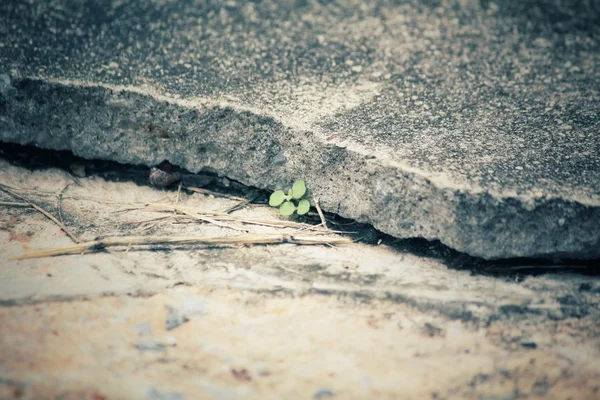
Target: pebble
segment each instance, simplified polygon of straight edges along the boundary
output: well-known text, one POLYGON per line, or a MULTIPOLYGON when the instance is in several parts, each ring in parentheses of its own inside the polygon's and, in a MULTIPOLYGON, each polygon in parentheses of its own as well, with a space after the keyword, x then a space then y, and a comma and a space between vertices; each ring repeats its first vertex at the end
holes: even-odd
POLYGON ((175 174, 169 173, 162 170, 156 167, 152 167, 150 172, 149 179, 152 186, 159 188, 165 188, 181 180, 181 178, 175 174))
POLYGON ((313 398, 319 400, 321 399, 334 397, 334 393, 331 391, 327 389, 322 389, 318 391, 313 395, 313 398))

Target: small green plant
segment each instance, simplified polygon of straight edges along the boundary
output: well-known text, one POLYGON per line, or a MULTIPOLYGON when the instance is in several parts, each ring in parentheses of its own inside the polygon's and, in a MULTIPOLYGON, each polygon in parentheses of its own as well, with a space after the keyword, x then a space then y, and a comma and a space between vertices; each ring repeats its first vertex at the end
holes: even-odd
POLYGON ((280 213, 283 216, 291 216, 295 211, 299 215, 303 215, 309 212, 310 206, 309 200, 301 198, 307 193, 305 182, 302 180, 296 180, 290 190, 289 188, 287 194, 282 190, 278 190, 272 193, 269 200, 269 205, 275 207, 279 207, 280 213), (297 206, 293 201, 298 201, 297 206))

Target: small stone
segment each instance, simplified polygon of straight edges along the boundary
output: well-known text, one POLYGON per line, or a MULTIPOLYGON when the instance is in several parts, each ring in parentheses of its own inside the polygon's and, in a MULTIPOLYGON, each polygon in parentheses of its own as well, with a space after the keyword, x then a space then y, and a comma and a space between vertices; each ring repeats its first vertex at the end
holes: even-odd
POLYGON ((559 126, 559 129, 566 131, 568 131, 572 130, 572 126, 568 124, 563 124, 559 126))
POLYGON ((328 389, 320 389, 320 390, 316 392, 313 396, 313 398, 319 400, 321 399, 334 397, 334 393, 328 389))
POLYGON ((167 306, 168 313, 165 321, 166 331, 170 331, 189 321, 189 318, 177 309, 171 306, 167 306))
POLYGON ((70 169, 72 174, 78 177, 82 178, 86 177, 86 172, 85 165, 81 163, 75 163, 77 162, 70 164, 70 169))
POLYGON ((281 151, 273 157, 272 162, 273 165, 279 165, 277 166, 284 165, 287 161, 287 159, 284 152, 282 151, 281 151))
POLYGON ((146 394, 146 399, 149 400, 184 400, 185 398, 183 394, 178 392, 163 391, 159 391, 159 390, 155 388, 150 388, 146 394))
POLYGON ((149 180, 152 186, 159 188, 165 188, 177 182, 181 179, 178 175, 166 172, 158 168, 154 167, 151 170, 149 177, 149 180))
POLYGON ((535 349, 537 348, 537 344, 534 342, 522 342, 521 345, 522 347, 530 349, 535 349))
POLYGON ((138 350, 145 352, 146 351, 156 352, 160 352, 165 350, 165 345, 162 344, 155 341, 151 339, 143 339, 139 341, 138 341, 135 346, 138 350))

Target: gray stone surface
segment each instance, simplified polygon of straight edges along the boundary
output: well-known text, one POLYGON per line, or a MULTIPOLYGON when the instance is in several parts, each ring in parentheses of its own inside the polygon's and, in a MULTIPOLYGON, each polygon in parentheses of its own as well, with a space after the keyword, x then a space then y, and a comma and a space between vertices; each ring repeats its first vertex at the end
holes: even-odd
POLYGON ((151 165, 166 159, 193 172, 208 168, 249 185, 274 189, 302 176, 325 209, 364 222, 394 236, 436 239, 462 252, 489 259, 530 256, 600 258, 600 87, 600 6, 594 1, 454 2, 409 1, 401 5, 386 1, 333 3, 310 1, 217 2, 109 1, 102 3, 57 0, 35 3, 1 2, 0 14, 6 23, 0 24, 0 140, 68 150, 84 157, 151 165))

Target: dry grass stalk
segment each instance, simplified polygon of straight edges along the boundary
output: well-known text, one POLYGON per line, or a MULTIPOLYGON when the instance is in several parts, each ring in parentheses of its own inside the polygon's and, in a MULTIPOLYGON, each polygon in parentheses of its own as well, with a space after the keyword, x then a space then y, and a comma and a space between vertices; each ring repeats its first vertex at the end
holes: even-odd
POLYGON ((345 233, 341 232, 328 230, 318 225, 312 225, 308 224, 282 220, 267 220, 247 218, 235 215, 231 215, 226 213, 214 211, 204 212, 199 212, 197 208, 186 206, 176 206, 168 204, 158 203, 152 203, 146 205, 145 209, 149 209, 153 211, 166 212, 171 212, 176 209, 182 214, 194 216, 200 219, 211 218, 210 222, 215 221, 233 221, 246 224, 255 225, 284 228, 292 228, 315 231, 334 233, 345 233))
POLYGON ((327 230, 329 230, 328 226, 327 225, 326 220, 322 211, 320 207, 318 198, 315 198, 314 201, 315 207, 320 217, 322 226, 327 230))
POLYGON ((1 190, 10 195, 21 200, 26 203, 31 207, 45 216, 53 222, 63 230, 76 244, 82 242, 78 238, 71 234, 64 224, 58 220, 51 214, 41 207, 33 203, 26 198, 14 192, 10 189, 4 185, 0 184, 0 190, 1 190))
POLYGON ((243 208, 249 204, 249 201, 247 200, 245 201, 243 201, 239 202, 232 206, 219 211, 226 214, 228 214, 232 212, 243 208))
MULTIPOLYGON (((182 182, 179 182, 178 189, 176 197, 175 204, 176 205, 178 204, 180 199, 182 186, 182 182)), ((177 214, 177 212, 175 209, 174 214, 177 214)))
POLYGON ((247 206, 259 196, 259 192, 257 191, 252 191, 252 192, 246 195, 243 201, 241 201, 234 205, 223 210, 221 210, 222 213, 229 214, 234 211, 240 210, 241 209, 247 206))
POLYGON ((7 191, 16 192, 28 192, 34 195, 47 196, 55 196, 57 192, 46 191, 35 189, 20 188, 9 185, 8 184, 2 183, 0 185, 4 191, 9 192, 7 191))
POLYGON ((140 225, 134 232, 137 234, 141 234, 139 233, 147 231, 157 226, 161 221, 164 221, 170 219, 174 219, 180 216, 178 215, 169 215, 163 218, 156 219, 153 221, 148 221, 141 223, 144 225, 140 225))
MULTIPOLYGON (((123 200, 107 200, 109 199, 90 196, 76 195, 66 195, 63 193, 62 200, 87 201, 104 204, 119 205, 127 204, 133 206, 137 205, 142 206, 149 203, 146 201, 137 201, 123 202, 123 200)), ((33 196, 46 197, 53 197, 57 195, 55 192, 11 186, 3 183, 0 185, 0 189, 4 189, 8 194, 7 188, 13 195, 22 196, 23 192, 33 196)), ((169 199, 166 195, 154 201, 166 201, 169 199)), ((117 213, 126 211, 139 209, 139 207, 116 211, 117 213)), ((83 186, 78 179, 76 181, 80 186, 83 186)))
POLYGON ((194 192, 199 193, 206 195, 211 195, 215 197, 231 199, 232 200, 242 201, 246 201, 246 199, 241 197, 217 192, 202 188, 183 186, 183 190, 184 189, 194 192))
POLYGON ((31 205, 28 203, 10 202, 6 202, 2 201, 1 203, 0 201, 0 206, 17 207, 27 208, 31 208, 31 205))
POLYGON ((201 215, 189 212, 190 211, 182 211, 178 210, 177 206, 175 206, 175 212, 179 212, 193 219, 210 223, 223 228, 231 229, 244 232, 247 232, 247 230, 236 226, 231 224, 222 223, 213 218, 208 217, 201 215))
POLYGON ((154 217, 150 218, 135 220, 129 220, 124 223, 131 224, 141 224, 159 221, 174 218, 179 217, 179 215, 176 216, 172 215, 168 215, 166 216, 154 217))
POLYGON ((14 260, 19 260, 71 254, 80 254, 87 251, 97 251, 109 247, 126 246, 128 249, 132 246, 145 245, 171 244, 172 245, 257 245, 291 243, 301 245, 339 245, 353 243, 350 239, 343 237, 329 236, 331 237, 315 236, 295 236, 284 234, 249 234, 245 235, 217 237, 190 237, 156 236, 108 237, 92 241, 84 242, 69 246, 39 250, 26 253, 11 259, 14 260))
POLYGON ((68 182, 58 194, 57 197, 57 204, 58 214, 60 222, 64 224, 63 218, 62 215, 62 199, 65 192, 71 183, 72 182, 68 182))

